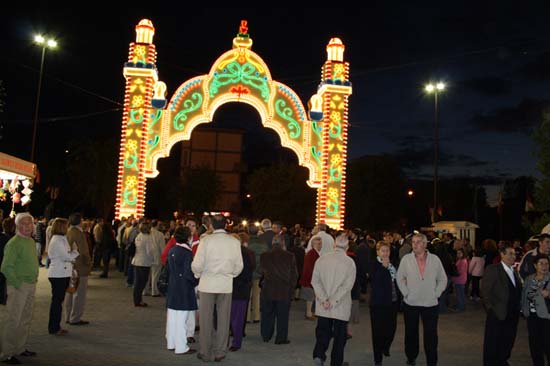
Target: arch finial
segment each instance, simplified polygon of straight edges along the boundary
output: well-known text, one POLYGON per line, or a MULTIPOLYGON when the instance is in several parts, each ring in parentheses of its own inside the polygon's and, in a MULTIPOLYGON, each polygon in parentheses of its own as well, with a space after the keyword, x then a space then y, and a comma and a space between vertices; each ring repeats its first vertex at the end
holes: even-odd
POLYGON ((241 20, 239 28, 239 32, 237 35, 233 40, 233 48, 240 48, 251 49, 253 42, 248 33, 248 31, 247 20, 241 20))

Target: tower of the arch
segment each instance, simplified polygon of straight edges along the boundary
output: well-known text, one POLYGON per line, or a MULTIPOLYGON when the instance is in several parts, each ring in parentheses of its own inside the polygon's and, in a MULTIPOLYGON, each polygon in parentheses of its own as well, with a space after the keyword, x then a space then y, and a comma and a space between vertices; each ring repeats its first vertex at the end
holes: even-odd
POLYGON ((343 60, 344 44, 337 38, 333 38, 327 46, 327 59, 322 68, 321 82, 317 92, 310 100, 307 111, 297 94, 289 87, 272 79, 271 74, 265 62, 254 52, 246 21, 242 21, 237 35, 233 41, 232 48, 221 55, 213 64, 209 74, 197 76, 182 83, 168 101, 165 97, 166 85, 158 79, 155 47, 153 43, 154 28, 150 20, 144 19, 136 27, 136 41, 130 44, 129 58, 124 67, 126 82, 117 190, 116 217, 127 216, 141 217, 144 213, 146 178, 156 177, 158 173, 156 166, 158 159, 168 156, 173 145, 180 141, 190 139, 193 129, 200 124, 210 122, 217 108, 226 103, 233 102, 247 103, 257 110, 264 126, 273 129, 279 136, 283 145, 296 153, 300 165, 306 167, 309 172, 308 186, 318 189, 316 220, 337 229, 343 228, 345 201, 345 172, 347 153, 347 132, 348 98, 351 93, 351 85, 349 81, 349 64, 343 60))

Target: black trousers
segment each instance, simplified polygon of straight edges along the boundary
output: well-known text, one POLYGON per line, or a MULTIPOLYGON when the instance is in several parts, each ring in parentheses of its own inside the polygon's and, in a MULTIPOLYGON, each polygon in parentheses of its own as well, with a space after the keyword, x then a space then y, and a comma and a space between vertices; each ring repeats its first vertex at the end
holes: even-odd
POLYGON ((475 276, 473 276, 471 277, 472 287, 470 295, 470 296, 475 297, 480 297, 480 283, 481 277, 475 276))
POLYGON ((108 248, 110 249, 103 249, 102 256, 103 271, 102 272, 103 275, 108 275, 110 263, 112 249, 108 248))
POLYGON ((263 340, 270 340, 273 335, 275 327, 275 321, 277 331, 275 340, 276 342, 285 341, 288 339, 288 329, 289 319, 290 301, 272 300, 261 297, 261 333, 263 340))
POLYGON ((133 290, 133 299, 135 305, 142 303, 142 293, 144 289, 148 279, 150 270, 150 267, 134 266, 135 276, 133 290))
POLYGON ((507 366, 515 340, 519 318, 519 312, 513 316, 503 320, 498 320, 492 311, 489 311, 486 318, 483 351, 483 366, 507 366))
POLYGON ((65 294, 70 282, 70 277, 56 278, 52 278, 48 278, 52 288, 52 296, 49 315, 48 330, 50 334, 57 333, 61 328, 60 324, 62 315, 62 305, 64 301, 65 294))
POLYGON ((438 335, 437 330, 439 310, 439 305, 430 307, 412 306, 404 303, 405 342, 405 351, 408 361, 416 360, 419 353, 419 322, 421 317, 423 328, 423 333, 424 351, 426 356, 427 366, 437 365, 438 355, 437 351, 438 343, 438 335))
POLYGON ((533 366, 545 366, 545 358, 546 356, 547 365, 550 365, 550 320, 540 318, 535 314, 531 314, 527 319, 527 324, 529 339, 529 346, 531 357, 533 362, 533 366))
POLYGON ((384 351, 390 352, 389 351, 395 335, 397 323, 397 313, 399 306, 399 302, 395 302, 391 305, 387 306, 371 306, 370 309, 371 327, 374 358, 375 363, 379 363, 382 362, 384 351))
POLYGON ((331 366, 340 366, 343 364, 344 356, 344 350, 347 339, 347 324, 348 322, 331 318, 319 317, 317 318, 316 335, 316 343, 313 352, 313 358, 319 358, 325 361, 326 359, 326 354, 331 338, 333 338, 333 342, 331 354, 331 366))

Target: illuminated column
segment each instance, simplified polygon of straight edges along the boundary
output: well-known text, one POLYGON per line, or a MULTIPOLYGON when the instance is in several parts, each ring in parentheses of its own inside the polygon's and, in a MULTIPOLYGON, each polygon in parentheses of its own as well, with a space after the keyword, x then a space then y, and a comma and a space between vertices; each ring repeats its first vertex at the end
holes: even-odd
POLYGON ((146 182, 144 174, 145 156, 147 145, 147 133, 155 84, 158 79, 156 67, 156 50, 153 42, 154 28, 150 20, 142 19, 136 27, 136 41, 130 44, 128 61, 124 66, 123 73, 126 80, 119 164, 115 213, 115 218, 132 215, 137 218, 142 217, 144 212, 146 182))
POLYGON ((340 39, 332 38, 327 46, 327 60, 322 68, 321 84, 318 90, 317 94, 322 96, 323 106, 322 137, 323 141, 322 154, 322 185, 318 188, 317 199, 317 210, 316 221, 325 223, 336 230, 344 228, 346 169, 347 153, 348 115, 348 99, 352 92, 352 88, 349 79, 349 63, 343 61, 344 46, 340 39))

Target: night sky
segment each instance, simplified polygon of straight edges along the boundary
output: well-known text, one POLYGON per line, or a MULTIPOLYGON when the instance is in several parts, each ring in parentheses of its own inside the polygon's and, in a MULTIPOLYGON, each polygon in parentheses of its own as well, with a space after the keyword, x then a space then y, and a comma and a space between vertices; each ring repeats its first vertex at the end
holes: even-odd
MULTIPOLYGON (((249 33, 254 42, 252 49, 265 60, 274 79, 294 88, 305 105, 319 84, 320 69, 326 58, 326 45, 331 37, 340 37, 346 47, 345 60, 350 62, 353 91, 350 102, 349 160, 367 155, 389 154, 396 156, 408 177, 431 180, 433 168, 434 100, 423 91, 424 83, 443 80, 449 88, 439 97, 440 175, 447 178, 466 177, 488 186, 489 197, 494 203, 496 190, 505 180, 522 175, 537 175, 531 132, 539 123, 550 99, 550 6, 502 1, 491 5, 421 6, 408 2, 398 5, 353 9, 319 8, 308 9, 274 8, 268 11, 249 8, 204 8, 199 10, 160 1, 149 9, 121 11, 104 8, 94 10, 56 9, 46 6, 18 10, 2 15, 3 49, 0 55, 0 77, 6 90, 4 113, 0 114, 2 133, 0 151, 26 159, 30 157, 33 118, 40 61, 40 48, 32 44, 33 35, 38 31, 54 35, 59 43, 59 50, 47 52, 40 106, 38 164, 44 170, 55 151, 64 150, 66 142, 79 134, 99 139, 120 135, 121 110, 124 93, 123 63, 127 60, 129 43, 135 39, 135 25, 143 18, 151 19, 156 29, 157 65, 160 79, 167 83, 169 99, 179 85, 192 77, 207 73, 217 57, 230 48, 241 19, 248 20, 249 33)), ((250 106, 222 107, 214 118, 217 125, 224 128, 224 119, 241 121, 236 126, 253 134, 262 133, 259 116, 250 106)))

